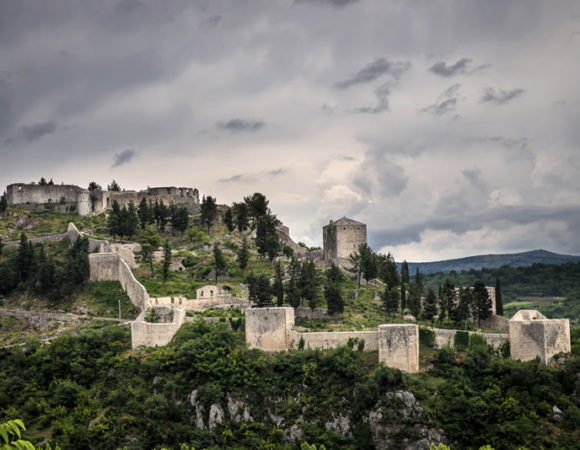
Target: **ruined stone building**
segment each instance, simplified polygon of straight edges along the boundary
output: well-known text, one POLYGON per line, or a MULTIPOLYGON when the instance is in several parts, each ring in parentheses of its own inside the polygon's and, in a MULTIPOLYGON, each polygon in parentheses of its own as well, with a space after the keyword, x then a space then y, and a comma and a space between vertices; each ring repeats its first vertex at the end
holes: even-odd
POLYGON ((34 209, 48 206, 53 210, 59 212, 75 212, 82 217, 94 213, 100 213, 111 207, 116 200, 121 207, 126 206, 132 201, 137 206, 143 198, 150 202, 163 201, 166 205, 173 204, 199 204, 199 193, 197 189, 181 187, 156 187, 138 191, 125 190, 121 191, 96 190, 92 192, 75 185, 57 185, 49 184, 45 185, 18 183, 6 186, 6 200, 9 205, 16 205, 34 209))
POLYGON ((323 227, 323 245, 324 261, 328 264, 333 262, 341 266, 347 264, 349 256, 354 252, 356 252, 359 245, 367 243, 367 233, 366 224, 354 220, 346 217, 334 221, 330 220, 329 224, 323 227))

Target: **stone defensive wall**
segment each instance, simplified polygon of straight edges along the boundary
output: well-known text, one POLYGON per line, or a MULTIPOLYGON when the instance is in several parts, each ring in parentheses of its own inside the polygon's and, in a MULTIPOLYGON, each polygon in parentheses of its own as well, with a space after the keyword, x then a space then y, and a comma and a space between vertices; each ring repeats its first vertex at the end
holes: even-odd
MULTIPOLYGON (((492 314, 492 316, 488 319, 481 321, 481 325, 486 328, 502 331, 509 332, 509 319, 499 316, 492 314)), ((493 302, 494 307, 495 309, 495 302, 493 302)))
POLYGON ((89 254, 90 268, 90 281, 119 281, 123 289, 127 294, 131 302, 143 311, 147 307, 149 299, 148 293, 142 284, 137 281, 128 265, 122 258, 119 253, 96 253, 94 254, 89 254))
POLYGON ((209 308, 234 309, 243 310, 251 306, 250 300, 233 297, 217 297, 209 299, 189 299, 179 296, 175 297, 169 297, 149 298, 146 303, 146 307, 164 306, 185 308, 186 310, 195 311, 202 311, 209 308))
MULTIPOLYGON (((111 247, 108 241, 104 240, 100 240, 89 237, 89 252, 97 252, 102 253, 111 251, 111 247)), ((78 229, 75 224, 71 222, 68 226, 67 233, 69 240, 73 245, 79 237, 84 236, 78 229)), ((133 258, 134 263, 134 257, 131 251, 131 257, 128 258, 133 258)))
POLYGON ((245 321, 246 341, 250 347, 268 351, 279 351, 298 348, 301 339, 305 341, 305 348, 334 348, 346 344, 350 338, 365 339, 365 351, 378 350, 380 362, 407 372, 417 372, 419 367, 419 341, 417 325, 410 324, 380 325, 377 331, 357 332, 325 332, 299 333, 294 330, 294 310, 290 307, 273 307, 269 308, 250 308, 245 311, 245 321))
POLYGON ((298 349, 300 340, 304 340, 304 348, 314 348, 329 349, 338 347, 347 344, 350 339, 364 340, 364 351, 374 351, 378 350, 378 334, 376 331, 330 332, 298 332, 291 330, 289 334, 290 340, 289 349, 298 349))
POLYGON ((548 319, 536 310, 520 310, 509 320, 510 349, 512 358, 524 361, 530 360, 539 356, 544 364, 548 364, 554 355, 561 353, 570 353, 571 349, 569 319, 548 319))
POLYGON ((327 309, 317 308, 313 309, 306 307, 296 307, 295 310, 295 317, 300 318, 314 319, 335 320, 339 320, 342 316, 339 314, 329 315, 327 309))
POLYGON ((198 189, 182 187, 155 187, 140 191, 112 191, 96 190, 92 193, 94 200, 94 211, 98 213, 112 207, 113 204, 116 200, 121 207, 127 207, 131 201, 137 207, 144 198, 147 202, 163 201, 164 205, 175 204, 184 204, 188 203, 199 204, 199 194, 198 189))
MULTIPOLYGON (((427 328, 435 333, 435 348, 454 347, 455 335, 458 330, 445 329, 427 328)), ((468 331, 469 335, 478 335, 484 338, 488 344, 492 345, 495 349, 504 343, 510 341, 509 334, 505 333, 485 333, 468 331)))
POLYGON ((185 319, 185 309, 181 308, 175 308, 172 322, 166 323, 152 323, 145 320, 146 311, 143 311, 131 325, 132 348, 137 349, 140 347, 150 347, 163 346, 169 344, 174 336, 183 324, 185 319))

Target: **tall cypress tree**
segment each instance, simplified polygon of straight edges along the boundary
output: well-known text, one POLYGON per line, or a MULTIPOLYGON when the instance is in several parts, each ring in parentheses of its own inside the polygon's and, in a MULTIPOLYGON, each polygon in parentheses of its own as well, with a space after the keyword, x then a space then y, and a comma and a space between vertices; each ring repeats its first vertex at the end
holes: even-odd
POLYGON ((401 272, 401 274, 402 282, 407 284, 408 286, 410 282, 410 280, 408 264, 405 259, 402 263, 401 272))
POLYGON ((403 314, 407 306, 407 301, 406 288, 405 284, 401 281, 400 291, 401 301, 401 314, 403 314))
POLYGON ((172 256, 171 249, 170 245, 168 240, 166 240, 164 244, 163 260, 162 271, 163 283, 165 283, 169 275, 169 270, 171 263, 172 256))
POLYGON ((284 270, 279 260, 275 265, 274 269, 275 273, 274 284, 273 282, 272 292, 274 296, 276 296, 277 302, 276 300, 276 305, 280 307, 283 306, 284 298, 283 275, 284 270))
POLYGON ((431 326, 433 327, 434 318, 437 314, 436 295, 432 287, 428 287, 425 300, 424 315, 425 319, 431 322, 431 326))
POLYGON ((503 315, 503 302, 499 277, 496 278, 495 295, 496 315, 501 316, 503 315))
POLYGON ((485 285, 482 280, 478 280, 474 282, 473 291, 473 312, 474 318, 478 319, 478 326, 482 325, 481 324, 481 320, 487 319, 491 316, 492 308, 492 301, 489 295, 489 293, 485 285))

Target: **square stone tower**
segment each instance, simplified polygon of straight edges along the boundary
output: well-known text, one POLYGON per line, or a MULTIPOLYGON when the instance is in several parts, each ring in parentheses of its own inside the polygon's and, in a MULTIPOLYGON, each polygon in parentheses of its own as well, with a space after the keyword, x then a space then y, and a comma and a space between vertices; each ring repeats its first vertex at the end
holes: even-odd
POLYGON ((334 262, 340 264, 346 262, 351 254, 357 251, 359 244, 367 244, 367 233, 366 224, 354 220, 346 217, 334 221, 330 220, 329 224, 323 227, 323 235, 324 259, 326 263, 334 262))

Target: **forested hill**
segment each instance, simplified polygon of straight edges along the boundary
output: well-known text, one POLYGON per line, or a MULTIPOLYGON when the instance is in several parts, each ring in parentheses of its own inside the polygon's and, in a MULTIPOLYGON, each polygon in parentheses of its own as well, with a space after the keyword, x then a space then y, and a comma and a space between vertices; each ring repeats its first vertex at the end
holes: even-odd
MULTIPOLYGON (((417 267, 422 274, 431 274, 440 272, 447 273, 453 271, 459 272, 463 271, 498 268, 503 266, 516 267, 523 267, 538 263, 550 265, 558 265, 570 262, 580 262, 580 256, 566 255, 559 254, 543 250, 535 250, 527 252, 510 254, 499 254, 479 255, 456 259, 432 262, 408 262, 410 274, 414 274, 417 267)), ((401 263, 397 263, 399 270, 401 263)))

